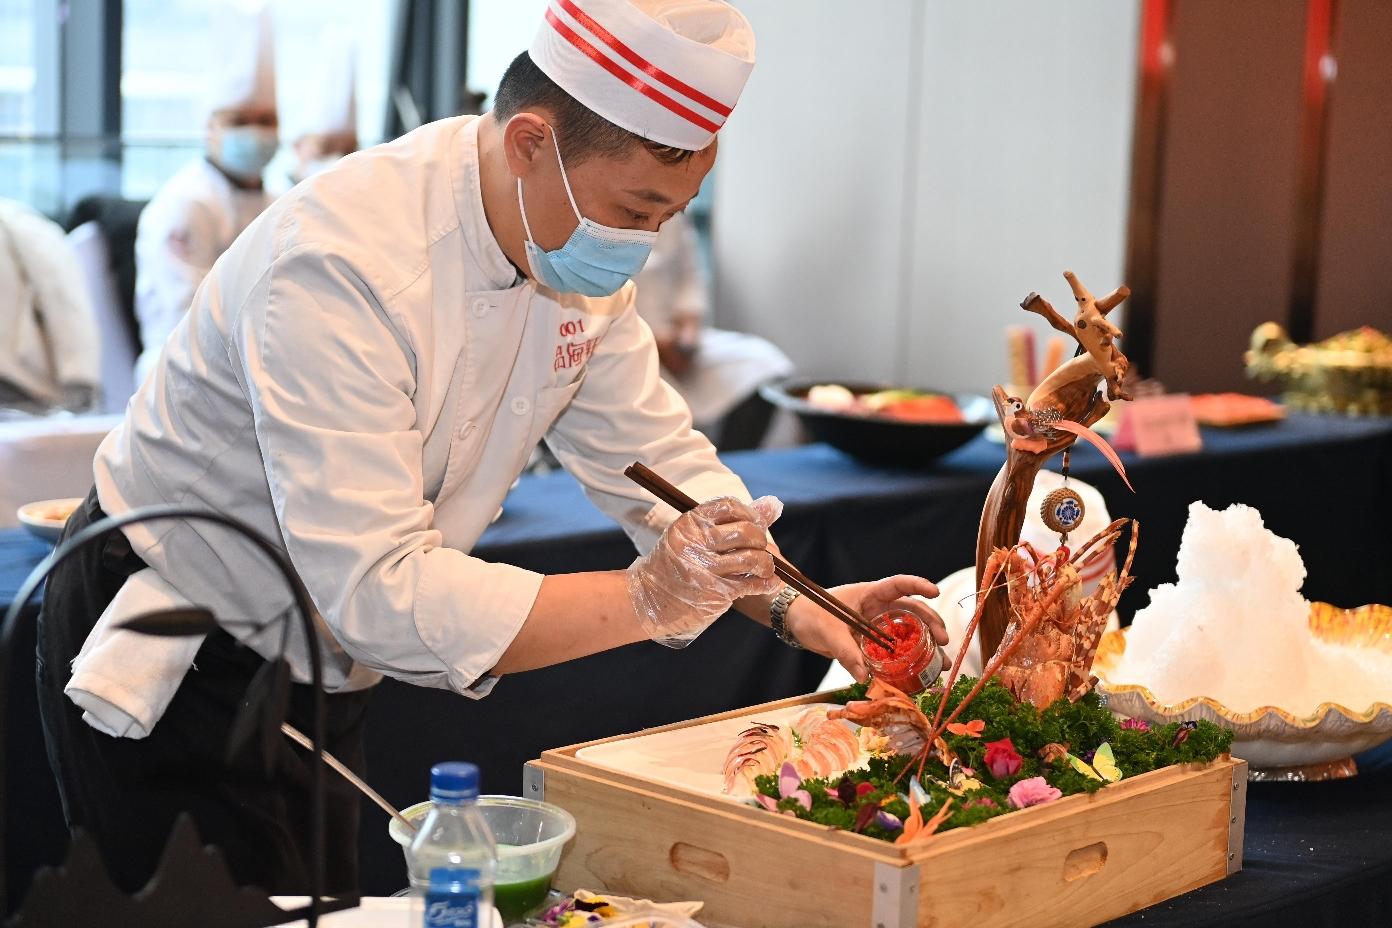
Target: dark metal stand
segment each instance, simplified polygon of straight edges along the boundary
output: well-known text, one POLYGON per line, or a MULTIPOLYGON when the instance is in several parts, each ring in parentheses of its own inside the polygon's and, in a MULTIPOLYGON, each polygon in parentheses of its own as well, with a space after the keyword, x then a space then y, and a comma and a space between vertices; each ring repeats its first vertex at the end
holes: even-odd
MULTIPOLYGON (((286 911, 273 904, 263 890, 236 886, 219 851, 203 847, 192 821, 184 814, 177 821, 153 879, 136 896, 128 896, 113 886, 90 836, 75 831, 65 863, 55 870, 41 870, 9 926, 102 925, 106 928, 158 928, 193 925, 223 928, 261 928, 304 917, 312 928, 322 913, 356 906, 357 897, 335 899, 324 896, 325 774, 324 758, 325 712, 321 659, 309 596, 285 555, 259 532, 237 520, 215 513, 171 504, 138 509, 94 523, 65 541, 32 571, 0 624, 0 744, 4 744, 7 684, 12 642, 22 609, 52 571, 80 548, 97 542, 126 525, 173 518, 218 523, 252 541, 272 560, 292 592, 310 658, 314 708, 310 735, 314 745, 310 858, 306 863, 310 881, 310 903, 301 910, 286 911)), ((267 687, 258 671, 232 730, 232 751, 239 749, 259 731, 264 746, 277 738, 285 707, 283 694, 288 683, 288 666, 279 658, 264 668, 276 681, 267 687)), ((196 635, 215 630, 219 624, 210 612, 198 608, 141 616, 124 626, 151 635, 196 635)), ((3 861, 6 825, 0 805, 0 911, 4 911, 3 861)), ((0 795, 5 773, 0 765, 0 795)))

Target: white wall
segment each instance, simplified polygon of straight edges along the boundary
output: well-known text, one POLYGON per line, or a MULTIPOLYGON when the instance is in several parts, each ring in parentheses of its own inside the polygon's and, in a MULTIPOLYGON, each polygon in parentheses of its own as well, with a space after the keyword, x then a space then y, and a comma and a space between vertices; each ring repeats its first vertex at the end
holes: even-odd
POLYGON ((1059 305, 1071 300, 1060 272, 1071 267, 1096 291, 1103 293, 1122 281, 1139 0, 1059 0, 1046 4, 1015 0, 966 3, 913 0, 852 5, 830 0, 739 0, 757 30, 758 63, 744 97, 724 130, 715 180, 714 247, 718 322, 770 336, 811 376, 896 380, 924 386, 982 392, 1005 378, 1004 326, 1034 323, 1042 345, 1048 329, 1017 305, 1034 288, 1059 305))

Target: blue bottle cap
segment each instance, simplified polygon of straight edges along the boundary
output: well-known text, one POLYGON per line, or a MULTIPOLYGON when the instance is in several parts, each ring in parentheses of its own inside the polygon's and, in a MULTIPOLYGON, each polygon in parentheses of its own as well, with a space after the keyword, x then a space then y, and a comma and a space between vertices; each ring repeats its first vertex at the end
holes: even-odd
POLYGON ((432 767, 431 776, 430 797, 431 801, 452 802, 477 799, 479 792, 479 771, 477 766, 471 763, 451 762, 438 764, 432 767))

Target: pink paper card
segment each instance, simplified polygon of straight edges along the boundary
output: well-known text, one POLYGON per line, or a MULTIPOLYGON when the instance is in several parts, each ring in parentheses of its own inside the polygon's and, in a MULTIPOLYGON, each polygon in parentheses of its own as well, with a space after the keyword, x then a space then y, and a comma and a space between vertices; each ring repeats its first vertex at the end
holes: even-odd
POLYGON ((1140 397, 1128 404, 1127 420, 1137 453, 1143 457, 1148 457, 1198 452, 1203 446, 1189 394, 1168 394, 1154 397, 1140 397))

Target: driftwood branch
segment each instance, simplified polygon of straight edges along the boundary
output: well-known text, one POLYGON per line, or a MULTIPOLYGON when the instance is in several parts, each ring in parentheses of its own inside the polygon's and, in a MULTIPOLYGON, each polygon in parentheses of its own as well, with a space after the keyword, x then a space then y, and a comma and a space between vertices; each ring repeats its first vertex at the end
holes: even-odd
MULTIPOLYGON (((1090 331, 1070 325, 1043 297, 1032 293, 1020 306, 1043 317, 1056 329, 1068 335, 1088 350, 1060 366, 1035 388, 1020 411, 999 385, 993 390, 993 400, 1006 436, 1006 462, 998 473, 986 499, 979 530, 976 556, 977 586, 980 590, 984 568, 993 550, 1018 543, 1035 477, 1052 457, 1072 446, 1077 436, 1065 431, 1041 431, 1030 440, 1013 440, 1033 414, 1045 412, 1091 427, 1110 410, 1109 402, 1098 395, 1099 386, 1106 385, 1110 397, 1115 398, 1114 385, 1129 363, 1112 341, 1122 333, 1102 317, 1104 303, 1108 312, 1130 293, 1122 286, 1097 302, 1070 271, 1065 273, 1079 304, 1079 320, 1087 320, 1090 331)), ((983 666, 997 648, 1009 621, 1009 601, 1004 588, 986 593, 987 601, 979 628, 983 666)))
POLYGON ((1054 329, 1076 340, 1077 334, 1075 328, 1068 320, 1058 313, 1048 301, 1037 293, 1031 292, 1020 305, 1025 310, 1042 316, 1054 329))

